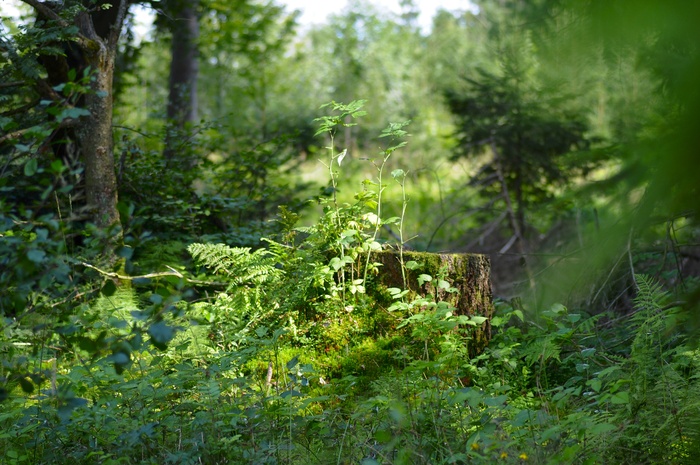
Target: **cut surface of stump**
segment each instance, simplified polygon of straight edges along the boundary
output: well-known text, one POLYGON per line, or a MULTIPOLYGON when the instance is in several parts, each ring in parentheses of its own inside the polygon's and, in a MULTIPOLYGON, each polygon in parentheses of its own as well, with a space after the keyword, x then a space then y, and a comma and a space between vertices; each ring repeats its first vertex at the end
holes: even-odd
POLYGON ((434 297, 436 302, 443 301, 454 307, 456 315, 481 316, 487 318, 484 323, 473 328, 472 333, 472 340, 468 349, 470 356, 475 356, 482 352, 491 337, 491 328, 490 321, 493 315, 493 308, 490 274, 490 260, 488 256, 479 254, 449 253, 438 253, 403 251, 403 258, 398 251, 385 250, 372 254, 372 260, 381 264, 378 279, 382 286, 407 289, 418 295, 434 297), (436 287, 438 277, 446 281, 459 292, 455 293, 436 287), (405 269, 406 282, 404 287, 401 260, 405 264, 411 261, 418 263, 418 267, 412 270, 405 269), (433 280, 420 284, 419 276, 424 274, 431 276, 433 280))

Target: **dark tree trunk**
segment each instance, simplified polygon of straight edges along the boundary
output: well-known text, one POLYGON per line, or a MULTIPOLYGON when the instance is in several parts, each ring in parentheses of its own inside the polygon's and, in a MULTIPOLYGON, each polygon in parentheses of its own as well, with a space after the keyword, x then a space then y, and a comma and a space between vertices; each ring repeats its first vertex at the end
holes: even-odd
POLYGON ((165 10, 168 17, 168 25, 172 34, 171 49, 171 60, 169 82, 169 94, 167 108, 167 129, 164 153, 165 159, 172 159, 178 151, 177 142, 188 126, 196 122, 198 101, 197 97, 198 59, 197 41, 199 36, 198 0, 187 1, 179 0, 169 0, 165 10))

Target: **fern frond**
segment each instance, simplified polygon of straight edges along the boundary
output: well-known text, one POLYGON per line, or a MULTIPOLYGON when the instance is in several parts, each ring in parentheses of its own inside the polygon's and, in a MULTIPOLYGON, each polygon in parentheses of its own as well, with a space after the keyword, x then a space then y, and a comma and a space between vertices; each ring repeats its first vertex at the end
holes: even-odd
POLYGON ((663 307, 663 302, 667 300, 669 295, 657 281, 646 275, 638 274, 634 276, 637 286, 637 295, 634 300, 634 303, 637 310, 641 311, 645 310, 650 311, 660 311, 663 307))
POLYGON ((256 250, 251 252, 251 248, 230 247, 224 244, 209 244, 195 243, 188 246, 187 250, 192 256, 195 262, 210 269, 213 273, 229 277, 235 286, 254 285, 259 285, 281 276, 281 271, 276 268, 275 256, 265 249, 256 250))

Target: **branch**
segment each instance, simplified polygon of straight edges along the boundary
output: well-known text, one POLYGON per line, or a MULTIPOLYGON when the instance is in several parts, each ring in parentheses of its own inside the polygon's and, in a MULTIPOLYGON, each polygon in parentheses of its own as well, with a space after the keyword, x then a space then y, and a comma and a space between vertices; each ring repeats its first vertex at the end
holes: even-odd
MULTIPOLYGON (((50 8, 45 4, 36 0, 20 0, 23 2, 32 7, 40 14, 51 20, 56 21, 59 26, 66 28, 71 26, 71 23, 67 21, 50 8)), ((75 37, 75 42, 84 50, 89 50, 91 40, 79 32, 75 37)))
MULTIPOLYGON (((26 133, 36 128, 38 126, 34 126, 22 129, 12 132, 0 137, 0 144, 1 144, 9 140, 16 139, 20 137, 26 133)), ((77 125, 78 119, 69 118, 64 120, 52 129, 53 133, 54 132, 59 129, 63 129, 77 125)))
POLYGON ((225 283, 196 280, 191 279, 185 276, 181 273, 170 266, 165 265, 170 271, 158 273, 152 273, 144 275, 132 276, 123 275, 113 272, 108 272, 100 269, 95 266, 85 262, 79 262, 82 266, 96 271, 104 276, 120 280, 131 281, 138 279, 149 279, 153 278, 174 276, 183 279, 187 282, 193 284, 221 287, 226 287, 230 284, 225 283))
POLYGON ((13 109, 0 113, 0 116, 6 117, 25 112, 36 106, 36 105, 40 103, 40 99, 36 99, 20 107, 13 109))
POLYGON ((25 85, 25 82, 23 81, 12 81, 14 82, 10 82, 0 83, 0 88, 19 87, 25 85))
POLYGON ((157 136, 147 134, 139 131, 133 128, 127 127, 128 126, 116 125, 112 125, 112 128, 119 129, 121 129, 134 132, 146 138, 153 138, 157 136))
POLYGON ((494 155, 494 163, 501 186, 502 194, 506 204, 507 212, 515 238, 517 242, 519 251, 523 258, 525 269, 529 282, 531 290, 535 288, 535 283, 533 274, 526 256, 525 244, 523 235, 518 223, 514 209, 512 205, 505 178, 502 170, 501 161, 501 157, 493 138, 490 145, 494 155))
POLYGON ((69 28, 70 24, 62 18, 53 10, 43 3, 42 3, 37 0, 20 0, 29 5, 35 9, 39 13, 43 15, 49 19, 57 22, 60 26, 69 28))
POLYGON ((4 136, 0 137, 0 145, 9 140, 13 139, 17 139, 33 128, 29 127, 31 128, 26 128, 5 134, 4 136))
POLYGON ((117 16, 113 25, 112 33, 109 39, 110 44, 109 44, 112 49, 116 48, 118 41, 122 31, 124 21, 128 12, 129 2, 128 0, 120 0, 118 8, 117 16))

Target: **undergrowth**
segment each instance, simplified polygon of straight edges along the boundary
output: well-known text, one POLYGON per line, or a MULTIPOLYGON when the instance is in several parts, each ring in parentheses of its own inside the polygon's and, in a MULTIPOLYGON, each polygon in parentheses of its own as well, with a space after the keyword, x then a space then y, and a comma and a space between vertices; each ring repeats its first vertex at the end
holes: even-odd
MULTIPOLYGON (((361 115, 361 103, 331 104, 333 115, 319 121, 329 141, 330 196, 324 200, 324 214, 313 227, 298 228, 298 215, 283 208, 278 216, 282 233, 257 250, 196 242, 187 248, 194 263, 191 270, 136 281, 118 291, 106 285, 101 298, 81 307, 82 316, 70 334, 56 334, 38 342, 36 335, 7 319, 0 341, 4 400, 0 404, 0 461, 7 464, 173 464, 282 463, 292 464, 641 463, 694 463, 700 452, 700 352, 681 331, 685 315, 656 281, 637 274, 634 312, 615 322, 604 312, 594 316, 556 304, 550 308, 524 309, 497 301, 490 344, 481 354, 471 358, 467 349, 474 330, 484 324, 485 317, 458 315, 449 303, 394 287, 379 297, 375 278, 383 272, 373 255, 388 246, 380 234, 389 226, 399 230, 398 251, 404 246, 402 224, 408 200, 405 196, 401 217, 384 219, 382 212, 386 160, 403 145, 405 124, 392 125, 383 133, 393 144, 379 155, 376 179, 368 180, 351 204, 340 204, 334 194, 335 178, 345 156, 333 146, 334 129, 361 115), (95 348, 112 348, 107 356, 95 348)), ((445 276, 421 274, 421 279, 454 291, 445 276)), ((406 173, 395 171, 391 174, 403 191, 406 173)), ((402 261, 404 271, 420 267, 420 263, 402 261)))

